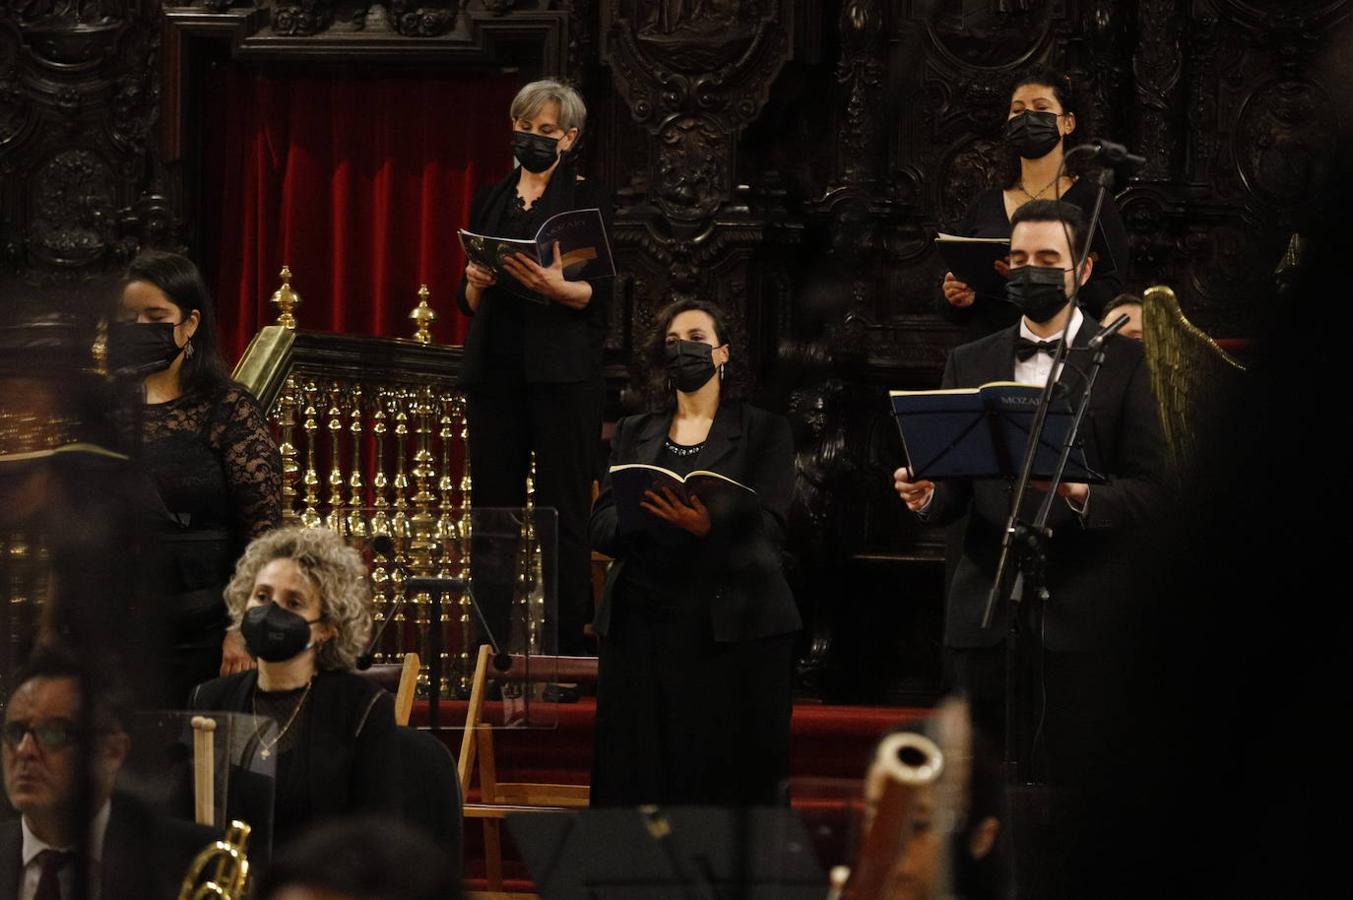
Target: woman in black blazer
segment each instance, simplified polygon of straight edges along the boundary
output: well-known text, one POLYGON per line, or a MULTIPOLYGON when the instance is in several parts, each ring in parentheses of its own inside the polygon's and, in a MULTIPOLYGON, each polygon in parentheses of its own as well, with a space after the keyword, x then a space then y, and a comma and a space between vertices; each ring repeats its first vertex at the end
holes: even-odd
POLYGON ((370 594, 363 559, 331 530, 290 527, 274 530, 249 544, 225 593, 232 620, 258 667, 201 684, 193 692, 189 708, 252 714, 257 729, 257 755, 277 760, 272 845, 281 846, 313 822, 359 811, 400 812, 393 696, 350 671, 371 633, 370 594))
MULTIPOLYGON (((473 506, 523 508, 531 453, 536 452, 535 503, 558 510, 558 571, 559 651, 571 654, 584 653, 583 628, 592 611, 590 561, 586 528, 603 408, 602 350, 608 322, 611 278, 566 281, 556 253, 553 265, 543 267, 518 254, 504 263, 508 275, 547 300, 538 304, 509 291, 494 273, 470 262, 457 297, 462 312, 474 318, 465 343, 460 382, 466 391, 473 506)), ((523 87, 512 103, 513 152, 521 166, 497 184, 479 189, 472 203, 468 230, 500 237, 531 238, 549 217, 568 210, 598 208, 609 229, 611 206, 606 190, 578 176, 569 155, 585 123, 585 107, 576 90, 554 81, 537 81, 523 87)), ((510 593, 512 571, 497 579, 492 572, 475 571, 481 598, 493 610, 511 598, 495 599, 495 581, 510 593)))
POLYGON ((711 513, 697 495, 689 506, 669 492, 648 492, 642 505, 653 518, 653 528, 621 534, 610 476, 605 479, 590 520, 593 547, 615 558, 594 626, 601 639, 595 751, 591 794, 593 806, 660 804, 759 805, 775 803, 788 772, 792 647, 801 619, 781 566, 780 550, 794 485, 793 442, 787 420, 725 396, 724 371, 730 357, 726 326, 718 308, 702 301, 681 301, 660 314, 652 348, 655 370, 667 372, 666 409, 620 420, 612 442, 611 465, 646 462, 686 474, 697 469, 714 471, 756 489, 759 504, 741 513, 711 513))

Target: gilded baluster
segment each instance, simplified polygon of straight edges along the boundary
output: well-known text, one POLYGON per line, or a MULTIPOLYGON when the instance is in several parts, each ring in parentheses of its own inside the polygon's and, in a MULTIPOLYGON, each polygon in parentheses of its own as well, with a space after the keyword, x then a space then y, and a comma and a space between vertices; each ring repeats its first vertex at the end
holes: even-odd
POLYGON ((459 602, 461 645, 460 657, 457 668, 459 674, 458 695, 465 697, 469 696, 477 650, 472 624, 473 616, 469 587, 472 582, 471 555, 472 551, 471 480, 471 469, 468 448, 468 422, 463 395, 457 393, 453 407, 453 417, 459 427, 459 443, 462 454, 461 476, 457 496, 459 520, 457 555, 460 567, 460 574, 465 580, 467 587, 459 602))
POLYGON ((536 525, 535 483, 537 470, 535 453, 532 451, 526 494, 526 506, 522 527, 520 559, 522 567, 519 589, 520 619, 525 629, 525 643, 528 653, 535 654, 544 652, 540 639, 540 632, 543 620, 544 604, 542 569, 542 555, 536 525))
MULTIPOLYGON (((391 576, 385 567, 385 560, 377 555, 371 574, 371 579, 373 598, 373 615, 376 622, 383 621, 388 613, 390 602, 391 576)), ((380 663, 386 660, 384 645, 389 639, 386 635, 382 635, 381 644, 373 648, 373 662, 380 663)))
MULTIPOLYGON (((389 394, 389 417, 394 422, 393 430, 395 438, 395 474, 393 480, 393 515, 390 521, 392 536, 396 545, 397 559, 407 567, 410 563, 408 554, 411 531, 408 513, 409 503, 408 496, 409 480, 407 472, 409 421, 407 402, 410 395, 405 388, 393 388, 389 394)), ((419 643, 419 636, 422 632, 422 612, 419 608, 420 599, 425 602, 427 597, 407 597, 404 588, 404 569, 396 571, 396 582, 399 588, 398 595, 405 599, 394 618, 395 630, 398 642, 390 649, 401 651, 412 649, 424 650, 419 643)), ((427 667, 425 661, 418 683, 425 688, 427 667)))
POLYGON ((342 471, 341 452, 341 436, 344 430, 341 405, 344 386, 335 380, 329 384, 329 406, 327 410, 327 429, 329 433, 330 452, 329 469, 327 477, 328 491, 328 513, 325 518, 325 527, 340 534, 344 534, 345 518, 343 511, 344 503, 344 479, 342 471))
POLYGON ((8 598, 11 633, 6 637, 14 654, 12 658, 17 659, 20 647, 25 643, 25 625, 32 620, 32 604, 33 598, 31 594, 33 569, 28 538, 23 532, 16 532, 10 535, 8 546, 4 548, 6 568, 8 572, 8 598))
POLYGON ((297 387, 294 377, 288 376, 278 398, 276 419, 280 428, 280 442, 278 448, 282 466, 281 479, 281 507, 284 524, 294 524, 298 517, 295 507, 297 498, 296 481, 299 470, 297 449, 293 443, 297 408, 299 404, 297 387))
POLYGON ((394 493, 394 514, 392 522, 394 536, 399 540, 407 539, 410 535, 408 512, 409 503, 407 496, 409 481, 406 469, 408 429, 409 418, 405 404, 408 395, 406 391, 397 389, 391 393, 391 416, 394 422, 394 432, 396 444, 395 476, 393 481, 394 493))
POLYGON ((435 459, 431 446, 433 406, 431 387, 423 386, 414 398, 413 409, 415 421, 416 447, 411 473, 415 482, 416 492, 413 498, 414 514, 411 520, 415 542, 422 547, 429 548, 435 539, 435 521, 432 511, 436 498, 432 489, 436 474, 435 459))
POLYGON ((388 399, 386 391, 382 390, 375 395, 373 403, 372 425, 375 447, 375 470, 372 482, 374 511, 371 524, 371 534, 376 535, 390 535, 390 530, 388 493, 389 481, 386 474, 385 457, 385 440, 387 431, 385 406, 388 399))
MULTIPOLYGON (((420 575, 432 575, 436 567, 437 540, 432 506, 436 499, 432 489, 435 474, 434 457, 431 448, 432 418, 433 412, 431 387, 424 386, 411 395, 415 437, 415 451, 411 470, 416 490, 413 499, 413 514, 410 520, 410 568, 420 575)), ((430 660, 432 629, 442 628, 443 616, 437 621, 432 620, 430 596, 421 593, 416 599, 418 630, 418 644, 421 658, 430 660)))
POLYGON ((361 458, 361 448, 364 438, 362 423, 362 403, 363 391, 360 383, 353 383, 348 390, 350 406, 350 420, 349 431, 351 443, 351 467, 348 482, 350 490, 348 519, 347 520, 348 533, 355 537, 364 537, 367 533, 364 511, 363 482, 361 458))
POLYGON ((451 470, 451 451, 456 432, 454 414, 454 395, 445 392, 438 399, 438 437, 440 444, 440 460, 437 483, 438 501, 438 514, 436 533, 439 541, 443 543, 447 555, 454 553, 457 536, 457 525, 453 516, 455 483, 451 470))
MULTIPOLYGON (((398 654, 412 647, 407 634, 409 604, 400 600, 405 597, 406 569, 402 566, 397 564, 392 567, 389 582, 392 603, 396 604, 394 614, 391 619, 392 627, 388 628, 383 640, 383 648, 387 654, 398 654)), ((419 678, 420 685, 425 681, 426 663, 424 663, 419 678)), ((400 561, 397 554, 396 562, 400 561)))
POLYGON ((319 428, 317 407, 318 387, 314 381, 306 381, 303 390, 305 400, 303 427, 306 436, 306 467, 303 477, 305 488, 305 508, 301 517, 301 524, 306 527, 320 527, 322 523, 318 510, 319 501, 318 488, 320 481, 316 466, 316 452, 317 436, 319 428))

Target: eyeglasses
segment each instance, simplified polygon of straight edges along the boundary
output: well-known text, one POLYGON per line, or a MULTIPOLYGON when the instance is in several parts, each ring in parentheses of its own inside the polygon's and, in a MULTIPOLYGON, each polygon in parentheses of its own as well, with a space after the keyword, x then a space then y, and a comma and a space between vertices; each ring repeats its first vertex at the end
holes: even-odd
POLYGON ((20 720, 16 720, 5 723, 0 733, 6 746, 16 750, 26 736, 31 734, 39 747, 45 751, 62 749, 72 744, 78 737, 80 732, 72 723, 56 721, 35 724, 20 720))

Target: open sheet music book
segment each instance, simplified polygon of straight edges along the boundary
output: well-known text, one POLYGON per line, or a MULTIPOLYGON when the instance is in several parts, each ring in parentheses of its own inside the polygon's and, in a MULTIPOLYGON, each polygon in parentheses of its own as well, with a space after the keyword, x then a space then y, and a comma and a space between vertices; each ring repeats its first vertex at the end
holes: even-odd
POLYGON ((709 511, 712 520, 755 510, 759 503, 755 490, 717 472, 702 470, 693 471, 684 478, 672 471, 655 465, 634 463, 614 466, 609 469, 619 522, 619 532, 623 534, 650 528, 667 529, 674 527, 642 508, 645 490, 660 493, 662 488, 668 488, 681 500, 689 505, 691 496, 695 494, 709 511))
POLYGON ((496 273, 500 286, 521 297, 542 304, 549 302, 546 298, 521 284, 503 268, 503 260, 510 254, 521 253, 546 268, 553 263, 553 244, 558 241, 565 278, 571 281, 600 277, 614 276, 616 271, 600 209, 568 210, 551 217, 542 224, 533 239, 518 239, 488 236, 460 229, 458 234, 467 259, 496 273))
MULTIPOLYGON (((977 388, 922 391, 890 391, 890 398, 910 468, 915 478, 934 480, 961 478, 987 479, 994 478, 1018 479, 1042 387, 1012 382, 992 382, 977 388)), ((1074 416, 1068 403, 1054 395, 1033 469, 1035 479, 1050 479, 1074 416)), ((1066 482, 1104 483, 1104 476, 1092 468, 1083 443, 1079 438, 1071 453, 1063 476, 1066 482)))

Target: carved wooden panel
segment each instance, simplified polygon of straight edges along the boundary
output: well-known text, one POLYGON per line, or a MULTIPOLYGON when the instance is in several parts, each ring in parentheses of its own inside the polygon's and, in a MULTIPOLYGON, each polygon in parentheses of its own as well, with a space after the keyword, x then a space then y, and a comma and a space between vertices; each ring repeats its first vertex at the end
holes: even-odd
POLYGON ((150 170, 159 88, 155 67, 159 46, 156 9, 106 0, 76 4, 37 0, 11 6, 0 26, 0 263, 34 283, 69 283, 121 264, 142 240, 172 241, 175 218, 150 170))

